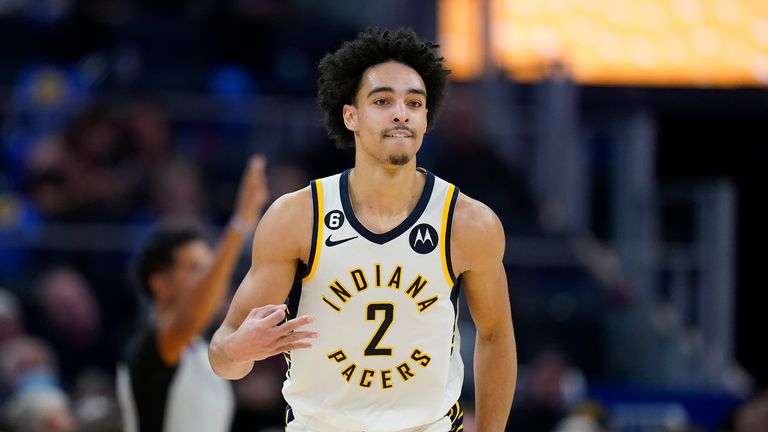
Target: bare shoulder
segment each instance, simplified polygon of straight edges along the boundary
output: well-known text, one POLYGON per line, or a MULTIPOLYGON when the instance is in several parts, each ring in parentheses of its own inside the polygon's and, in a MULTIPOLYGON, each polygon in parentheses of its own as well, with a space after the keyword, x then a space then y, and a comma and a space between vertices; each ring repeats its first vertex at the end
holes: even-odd
POLYGON ((460 271, 466 271, 484 265, 486 261, 499 262, 504 254, 505 239, 503 227, 496 213, 487 205, 460 192, 457 200, 453 217, 451 237, 452 246, 452 252, 460 262, 457 263, 460 271))
POLYGON ((289 257, 302 259, 308 256, 309 247, 311 241, 313 218, 313 209, 311 188, 308 186, 297 191, 282 195, 271 204, 257 227, 254 239, 254 254, 257 246, 265 246, 262 252, 270 251, 274 253, 281 248, 289 257))
POLYGON ((295 217, 308 216, 311 222, 312 216, 312 195, 310 186, 308 186, 293 192, 287 193, 277 198, 269 208, 268 212, 278 213, 282 217, 295 217))

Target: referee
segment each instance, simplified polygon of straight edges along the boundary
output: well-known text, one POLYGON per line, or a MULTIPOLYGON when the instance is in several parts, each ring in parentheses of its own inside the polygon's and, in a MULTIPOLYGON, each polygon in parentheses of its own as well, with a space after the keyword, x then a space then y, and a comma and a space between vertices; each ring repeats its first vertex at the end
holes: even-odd
POLYGON ((200 336, 217 312, 228 290, 233 271, 248 236, 257 223, 268 194, 265 175, 265 160, 259 155, 250 160, 239 189, 234 215, 215 251, 205 242, 200 232, 192 228, 164 227, 158 228, 144 247, 138 259, 139 283, 152 301, 152 316, 135 331, 117 368, 117 388, 125 432, 196 432, 223 432, 229 430, 234 410, 234 397, 230 384, 215 375, 208 362, 207 344, 200 336))

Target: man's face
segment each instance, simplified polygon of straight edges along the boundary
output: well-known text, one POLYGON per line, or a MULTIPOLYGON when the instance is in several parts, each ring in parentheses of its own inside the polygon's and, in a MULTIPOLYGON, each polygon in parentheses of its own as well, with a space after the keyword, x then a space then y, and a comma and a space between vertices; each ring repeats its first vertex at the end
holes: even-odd
POLYGON ((354 105, 344 105, 343 114, 347 128, 354 132, 357 152, 363 152, 369 156, 385 164, 398 166, 407 164, 413 159, 421 145, 427 126, 426 91, 423 80, 413 68, 397 62, 391 61, 369 67, 362 76, 360 89, 355 97, 354 105))
POLYGON ((190 292, 200 280, 212 264, 213 256, 213 252, 206 242, 202 240, 194 240, 177 248, 174 254, 174 260, 173 264, 166 272, 164 276, 170 288, 171 296, 174 300, 187 296, 190 292))

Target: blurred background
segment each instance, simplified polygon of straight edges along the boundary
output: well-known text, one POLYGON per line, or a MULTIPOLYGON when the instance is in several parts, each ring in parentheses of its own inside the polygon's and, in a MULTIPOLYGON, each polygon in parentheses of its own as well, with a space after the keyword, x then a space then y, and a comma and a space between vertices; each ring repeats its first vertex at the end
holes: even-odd
MULTIPOLYGON (((762 254, 766 244, 765 169, 768 164, 768 3, 764 0, 219 0, 0 0, 0 403, 8 431, 120 431, 114 392, 114 367, 133 325, 147 313, 133 281, 133 259, 154 223, 198 221, 208 227, 212 240, 227 222, 247 156, 265 153, 272 197, 304 187, 309 180, 351 167, 352 155, 337 151, 325 135, 315 97, 316 64, 323 55, 368 26, 410 26, 427 39, 437 39, 453 73, 445 108, 419 154, 419 163, 495 209, 506 229, 506 263, 520 362, 518 385, 509 431, 768 431, 768 356, 765 349, 768 303, 762 254), (25 429, 7 418, 32 415, 67 417, 42 429, 25 429)), ((283 402, 279 390, 286 365, 275 357, 235 384, 238 406, 233 431, 281 430, 283 402)), ((467 375, 463 397, 468 431, 473 430, 472 324, 465 309, 461 321, 467 375)), ((250 263, 246 250, 233 289, 250 263)))

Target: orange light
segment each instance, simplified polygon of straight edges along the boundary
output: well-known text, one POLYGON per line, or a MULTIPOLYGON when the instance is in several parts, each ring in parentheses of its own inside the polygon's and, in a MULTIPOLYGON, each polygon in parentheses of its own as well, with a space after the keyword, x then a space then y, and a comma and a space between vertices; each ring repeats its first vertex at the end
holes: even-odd
MULTIPOLYGON (((493 62, 518 80, 537 80, 545 77, 549 64, 564 63, 577 82, 589 84, 702 86, 768 86, 768 0, 488 0, 490 4, 490 54, 493 62)), ((471 79, 482 74, 481 38, 482 27, 479 1, 442 0, 440 4, 439 27, 441 38, 452 41, 443 47, 446 58, 461 79, 471 79)))
POLYGON ((439 41, 442 53, 446 58, 446 63, 451 72, 454 79, 463 80, 470 79, 478 76, 482 73, 484 57, 481 29, 482 29, 482 10, 483 4, 482 0, 441 0, 438 6, 438 23, 439 41))

